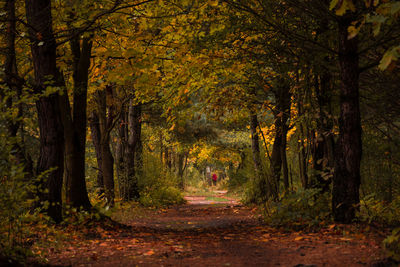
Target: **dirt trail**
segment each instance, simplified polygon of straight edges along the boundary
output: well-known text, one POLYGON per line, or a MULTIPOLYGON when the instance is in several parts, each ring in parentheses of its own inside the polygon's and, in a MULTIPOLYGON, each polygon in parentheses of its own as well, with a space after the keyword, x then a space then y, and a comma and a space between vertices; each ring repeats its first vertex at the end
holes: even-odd
POLYGON ((61 251, 52 251, 49 256, 49 263, 53 265, 74 266, 164 266, 280 266, 371 266, 373 262, 382 257, 379 245, 381 241, 360 234, 343 236, 343 230, 338 226, 331 226, 317 233, 289 232, 278 231, 263 224, 258 214, 253 209, 239 205, 235 200, 228 200, 220 194, 221 201, 217 201, 218 195, 209 201, 204 197, 188 197, 189 204, 151 213, 144 217, 128 222, 131 227, 88 235, 86 240, 76 241, 64 245, 61 251))

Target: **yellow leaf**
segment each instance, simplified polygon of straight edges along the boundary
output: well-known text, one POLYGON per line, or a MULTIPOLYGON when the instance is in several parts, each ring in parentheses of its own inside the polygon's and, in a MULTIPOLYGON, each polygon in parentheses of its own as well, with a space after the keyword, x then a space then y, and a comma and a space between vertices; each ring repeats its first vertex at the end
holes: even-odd
POLYGON ((338 2, 338 0, 332 0, 330 4, 330 5, 329 9, 331 10, 335 8, 337 6, 338 2))
POLYGON ((349 36, 348 34, 348 39, 352 39, 353 38, 359 33, 360 30, 361 29, 354 26, 350 26, 349 25, 348 30, 349 36))
POLYGON ((343 0, 342 4, 340 6, 336 11, 336 15, 341 16, 345 14, 347 10, 349 10, 353 12, 355 12, 355 7, 352 1, 353 0, 343 0))

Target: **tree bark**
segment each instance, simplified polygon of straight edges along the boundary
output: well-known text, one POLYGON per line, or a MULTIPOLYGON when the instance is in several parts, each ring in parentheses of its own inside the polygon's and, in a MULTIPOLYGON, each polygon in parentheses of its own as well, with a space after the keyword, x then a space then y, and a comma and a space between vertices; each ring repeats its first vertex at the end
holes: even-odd
POLYGON ((255 177, 253 182, 255 186, 259 189, 259 196, 254 196, 256 197, 255 201, 266 201, 270 196, 276 199, 278 195, 275 189, 271 184, 271 182, 265 175, 262 165, 260 153, 259 136, 257 131, 257 127, 259 126, 257 115, 251 111, 250 118, 250 125, 251 137, 252 141, 251 143, 255 173, 255 177))
POLYGON ((183 152, 178 152, 178 168, 177 166, 178 172, 179 182, 179 186, 181 190, 184 190, 184 180, 183 176, 184 172, 184 167, 185 153, 183 152))
POLYGON ((285 189, 288 190, 289 188, 289 182, 287 162, 286 155, 286 149, 288 125, 288 121, 290 118, 290 111, 291 99, 290 88, 284 78, 280 78, 278 82, 279 82, 275 90, 276 108, 275 113, 275 135, 271 157, 271 163, 276 185, 276 192, 279 192, 279 187, 281 172, 283 167, 283 180, 285 189))
POLYGON ((287 157, 286 151, 287 143, 287 126, 285 123, 282 133, 281 155, 282 159, 282 168, 284 187, 287 192, 289 189, 290 184, 289 183, 289 175, 287 157))
POLYGON ((97 162, 97 179, 98 195, 101 196, 104 194, 104 185, 102 172, 101 167, 102 169, 102 157, 100 144, 101 142, 101 135, 100 130, 99 119, 97 113, 93 111, 90 116, 89 120, 89 124, 91 133, 91 138, 95 149, 97 162))
POLYGON ((251 139, 251 143, 253 159, 254 167, 256 175, 256 176, 260 177, 262 172, 261 158, 260 155, 259 138, 257 130, 258 125, 258 121, 257 114, 253 113, 251 113, 250 118, 250 123, 251 139))
POLYGON ((66 202, 73 207, 89 210, 91 206, 88 196, 85 178, 85 159, 87 115, 86 114, 87 100, 88 74, 90 65, 90 61, 92 42, 87 38, 82 38, 82 44, 80 44, 80 37, 75 37, 70 42, 74 61, 73 70, 73 79, 74 83, 73 94, 73 109, 71 117, 71 110, 67 92, 63 95, 64 100, 63 117, 65 135, 66 177, 66 202))
POLYGON ((163 166, 163 153, 164 149, 163 140, 163 135, 160 129, 159 134, 159 158, 161 166, 163 166))
POLYGON ((281 151, 282 153, 281 146, 282 146, 281 121, 279 118, 275 118, 275 135, 271 156, 271 165, 277 192, 279 192, 279 187, 281 172, 282 160, 281 151))
MULTIPOLYGON (((5 73, 5 84, 7 85, 7 89, 2 88, 0 92, 0 100, 7 96, 6 107, 9 111, 15 108, 17 109, 18 118, 15 120, 8 120, 8 130, 10 138, 16 138, 21 127, 21 119, 23 115, 23 103, 15 104, 14 99, 20 100, 22 92, 22 87, 24 82, 21 78, 18 73, 15 48, 16 30, 15 0, 10 0, 5 2, 6 24, 6 30, 4 36, 6 45, 4 49, 5 53, 4 71, 5 73)), ((24 165, 25 179, 31 178, 33 174, 32 161, 30 157, 26 152, 24 142, 24 140, 15 140, 13 143, 12 153, 18 164, 24 165)))
POLYGON ((167 168, 170 172, 172 168, 171 153, 168 146, 166 144, 164 147, 164 153, 165 163, 167 167, 167 168))
POLYGON ((117 141, 116 152, 115 151, 116 157, 116 164, 119 189, 120 197, 121 199, 125 200, 126 191, 125 193, 126 185, 125 187, 126 179, 125 159, 126 157, 125 152, 127 148, 127 143, 128 129, 128 123, 127 112, 125 111, 125 107, 122 108, 121 116, 118 128, 118 132, 119 140, 117 141))
MULTIPOLYGON (((318 102, 318 111, 319 117, 317 121, 317 129, 312 135, 311 145, 312 159, 312 165, 315 172, 313 184, 314 187, 321 188, 323 193, 329 191, 329 187, 331 180, 330 174, 334 164, 334 142, 332 130, 333 126, 333 122, 330 116, 332 112, 330 107, 331 99, 331 76, 328 70, 323 70, 321 75, 316 75, 315 80, 315 85, 316 95, 318 102)), ((325 64, 330 64, 327 60, 325 64)))
POLYGON ((361 128, 359 102, 359 70, 358 41, 357 37, 348 40, 348 28, 354 19, 353 15, 348 13, 339 19, 339 59, 341 80, 340 97, 339 137, 336 148, 335 157, 335 168, 333 180, 332 203, 333 216, 336 221, 344 223, 350 223, 354 219, 356 210, 359 203, 360 171, 360 164, 362 151, 361 134, 361 128))
POLYGON ((142 108, 141 104, 138 104, 133 107, 135 116, 134 115, 135 123, 134 131, 135 139, 135 160, 136 176, 139 177, 143 174, 143 153, 142 132, 142 108))
POLYGON ((52 25, 51 4, 51 0, 25 0, 27 22, 30 26, 29 31, 33 64, 35 76, 35 92, 42 94, 36 102, 38 114, 38 121, 40 132, 40 154, 37 169, 38 174, 54 168, 55 169, 48 173, 45 180, 42 184, 41 192, 38 193, 41 204, 48 201, 50 205, 44 209, 54 221, 58 222, 62 221, 61 195, 64 164, 64 132, 60 112, 60 96, 58 92, 49 95, 43 94, 48 86, 59 87, 64 87, 62 76, 56 65, 56 42, 53 34, 52 25))
POLYGON ((107 205, 112 206, 114 205, 114 199, 115 195, 114 188, 114 159, 110 147, 110 135, 112 127, 113 121, 113 110, 114 109, 110 108, 107 117, 107 101, 106 90, 111 91, 113 88, 107 87, 106 89, 97 91, 98 100, 98 108, 97 112, 99 117, 100 133, 100 150, 102 159, 102 163, 101 167, 107 205))
POLYGON ((124 196, 124 200, 127 201, 135 199, 136 201, 140 197, 139 193, 137 175, 137 153, 136 153, 141 137, 141 109, 139 105, 134 105, 132 99, 129 104, 128 115, 128 121, 129 135, 126 150, 125 164, 127 173, 127 180, 124 186, 126 186, 126 195, 124 196))
MULTIPOLYGON (((304 189, 308 188, 309 182, 307 171, 307 167, 305 147, 304 140, 304 131, 302 123, 299 124, 300 135, 298 144, 299 148, 298 156, 299 158, 299 167, 300 175, 302 186, 304 189)), ((299 112, 300 116, 301 112, 299 112)))

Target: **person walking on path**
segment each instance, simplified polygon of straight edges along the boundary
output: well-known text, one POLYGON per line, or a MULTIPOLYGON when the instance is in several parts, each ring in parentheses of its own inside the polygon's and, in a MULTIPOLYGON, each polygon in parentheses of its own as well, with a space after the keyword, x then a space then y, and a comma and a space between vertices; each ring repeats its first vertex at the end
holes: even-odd
POLYGON ((217 175, 214 173, 212 176, 212 182, 213 186, 215 186, 217 181, 217 175))

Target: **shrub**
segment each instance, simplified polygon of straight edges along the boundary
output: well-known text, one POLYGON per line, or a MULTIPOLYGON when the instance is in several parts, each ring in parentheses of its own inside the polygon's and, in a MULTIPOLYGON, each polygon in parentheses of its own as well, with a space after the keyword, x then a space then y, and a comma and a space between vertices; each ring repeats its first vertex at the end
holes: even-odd
POLYGON ((172 172, 163 169, 158 159, 148 154, 145 158, 144 166, 147 166, 143 170, 142 175, 138 179, 139 189, 140 193, 140 197, 139 201, 142 205, 147 206, 160 207, 164 206, 168 206, 176 204, 184 203, 185 201, 181 192, 178 188, 178 177, 172 172))
POLYGON ((0 257, 8 259, 13 262, 24 262, 31 253, 29 246, 25 241, 25 237, 29 234, 25 226, 29 221, 31 217, 29 214, 30 203, 27 199, 28 193, 31 189, 31 184, 25 178, 23 166, 17 165, 15 159, 12 154, 13 146, 17 140, 9 137, 6 134, 4 118, 0 118, 0 257))
POLYGON ((388 236, 383 242, 384 247, 388 253, 391 258, 397 261, 400 261, 400 228, 397 228, 393 230, 391 235, 388 236))
POLYGON ((176 188, 169 186, 163 186, 155 188, 152 190, 148 190, 142 193, 139 201, 142 205, 150 207, 157 207, 170 206, 172 205, 185 203, 185 201, 180 191, 176 188))
POLYGON ((207 180, 204 175, 200 173, 200 171, 196 168, 192 166, 188 166, 185 187, 186 191, 187 190, 191 193, 203 192, 207 190, 209 185, 208 181, 207 180))
POLYGON ((330 202, 328 194, 321 194, 320 189, 299 189, 297 192, 284 195, 280 202, 268 201, 264 207, 264 214, 267 222, 273 225, 284 225, 296 227, 314 226, 319 224, 320 222, 331 219, 330 202))
POLYGON ((360 210, 358 213, 358 219, 365 222, 369 223, 373 223, 373 222, 391 226, 399 225, 400 221, 400 197, 395 198, 390 204, 386 202, 378 199, 375 194, 371 194, 364 197, 360 202, 360 210))

